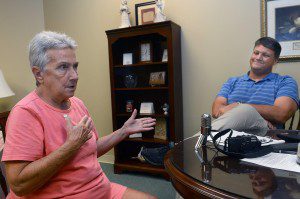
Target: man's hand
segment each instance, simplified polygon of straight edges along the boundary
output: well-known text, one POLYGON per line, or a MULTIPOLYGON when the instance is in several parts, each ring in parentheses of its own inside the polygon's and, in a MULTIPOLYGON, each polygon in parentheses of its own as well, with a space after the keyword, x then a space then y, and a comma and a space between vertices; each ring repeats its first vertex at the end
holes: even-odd
POLYGON ((152 127, 156 124, 155 122, 156 120, 152 118, 146 117, 148 118, 143 118, 135 119, 135 118, 137 114, 137 110, 135 109, 132 114, 130 118, 126 121, 121 129, 126 135, 127 136, 131 134, 137 133, 140 132, 149 131, 154 129, 154 127, 152 127))
POLYGON ((227 100, 227 98, 219 96, 220 97, 217 97, 213 103, 212 110, 212 115, 214 118, 218 118, 219 117, 228 111, 239 105, 239 103, 233 103, 228 105, 227 100))
POLYGON ((222 115, 235 107, 236 107, 240 104, 236 102, 225 106, 220 107, 220 109, 219 109, 217 117, 220 117, 222 115))
POLYGON ((66 144, 69 144, 74 147, 74 150, 78 150, 82 145, 92 137, 92 134, 90 133, 92 129, 92 119, 89 117, 85 115, 77 125, 73 125, 71 119, 68 115, 65 115, 67 130, 67 137, 66 144))

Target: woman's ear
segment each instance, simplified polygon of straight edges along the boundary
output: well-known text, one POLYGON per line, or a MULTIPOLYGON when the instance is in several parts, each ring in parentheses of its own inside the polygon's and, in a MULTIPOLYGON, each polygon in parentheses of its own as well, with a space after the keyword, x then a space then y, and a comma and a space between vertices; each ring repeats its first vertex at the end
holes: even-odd
POLYGON ((32 68, 32 73, 34 74, 36 81, 37 86, 43 83, 44 80, 43 75, 43 71, 40 70, 42 69, 38 68, 40 67, 34 66, 32 68))

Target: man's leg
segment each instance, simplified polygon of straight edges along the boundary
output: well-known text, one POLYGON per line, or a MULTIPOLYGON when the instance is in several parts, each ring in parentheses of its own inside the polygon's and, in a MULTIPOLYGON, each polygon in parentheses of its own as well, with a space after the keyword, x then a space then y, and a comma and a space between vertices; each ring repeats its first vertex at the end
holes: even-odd
POLYGON ((243 131, 247 133, 256 134, 254 135, 264 136, 269 128, 268 127, 267 123, 261 115, 257 112, 255 108, 250 105, 246 104, 241 104, 227 112, 212 122, 212 129, 215 130, 221 131, 227 129, 233 129, 239 131, 243 131))

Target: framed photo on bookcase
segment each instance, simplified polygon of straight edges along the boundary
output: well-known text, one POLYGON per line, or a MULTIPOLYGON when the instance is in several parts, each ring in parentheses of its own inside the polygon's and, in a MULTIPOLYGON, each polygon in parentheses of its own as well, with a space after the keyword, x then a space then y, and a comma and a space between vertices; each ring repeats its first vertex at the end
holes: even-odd
POLYGON ((167 129, 166 120, 163 118, 157 118, 156 121, 155 129, 154 138, 160 139, 167 140, 167 129))
POLYGON ((151 1, 143 3, 135 4, 135 11, 136 25, 142 25, 154 23, 155 13, 157 12, 156 9, 157 9, 155 1, 151 1))
POLYGON ((154 72, 150 73, 149 83, 151 86, 155 86, 164 85, 165 83, 166 72, 164 71, 160 71, 162 72, 154 72))
POLYGON ((140 42, 140 62, 151 62, 152 60, 153 54, 152 43, 147 41, 143 42, 140 42))

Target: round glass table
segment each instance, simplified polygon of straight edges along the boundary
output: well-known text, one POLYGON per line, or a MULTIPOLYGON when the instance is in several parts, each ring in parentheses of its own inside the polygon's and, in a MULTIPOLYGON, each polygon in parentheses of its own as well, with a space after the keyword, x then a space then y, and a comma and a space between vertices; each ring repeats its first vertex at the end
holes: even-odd
POLYGON ((292 172, 269 168, 244 162, 240 160, 228 157, 217 151, 211 143, 208 143, 207 146, 203 147, 196 153, 194 147, 198 137, 193 137, 177 144, 167 154, 164 161, 166 170, 170 176, 173 185, 183 198, 270 198, 300 198, 300 173, 292 172))

